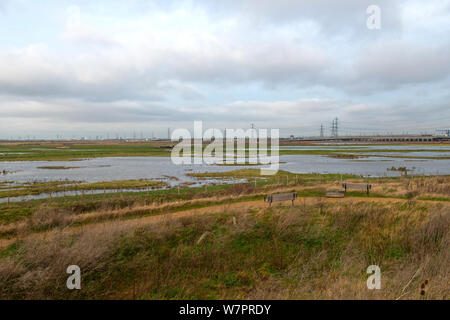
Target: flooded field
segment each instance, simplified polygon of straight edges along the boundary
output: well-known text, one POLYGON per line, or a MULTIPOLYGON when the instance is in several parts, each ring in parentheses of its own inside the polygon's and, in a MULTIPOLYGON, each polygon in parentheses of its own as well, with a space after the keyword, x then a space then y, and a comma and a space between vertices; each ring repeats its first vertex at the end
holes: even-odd
MULTIPOLYGON (((189 186, 199 186, 205 184, 221 183, 224 181, 208 180, 200 180, 188 175, 192 173, 205 172, 220 172, 246 168, 264 168, 268 166, 240 165, 228 165, 224 166, 203 164, 197 165, 175 165, 168 156, 129 156, 125 157, 101 157, 67 161, 0 161, 0 184, 2 191, 20 189, 25 183, 35 183, 61 181, 78 181, 78 183, 92 183, 108 181, 131 180, 139 180, 143 179, 165 182, 165 188, 175 187, 180 185, 189 186)), ((340 145, 294 146, 280 146, 279 169, 295 173, 313 173, 326 174, 330 173, 359 175, 367 177, 399 176, 404 174, 413 175, 450 175, 450 145, 428 145, 353 145, 344 144, 340 145), (304 152, 301 154, 284 154, 287 152, 304 152)), ((29 194, 19 197, 0 197, 0 202, 9 201, 19 201, 50 197, 44 191, 37 194, 29 194)), ((71 191, 69 192, 55 192, 54 196, 76 195, 83 191, 71 191)), ((120 191, 142 191, 142 188, 128 188, 120 191)), ((91 194, 105 192, 102 190, 90 190, 91 194)), ((120 192, 112 189, 107 192, 120 192)))
MULTIPOLYGON (((6 162, 0 163, 1 169, 8 173, 0 176, 0 181, 9 181, 17 183, 40 181, 73 180, 81 180, 87 182, 96 182, 114 180, 153 179, 159 179, 174 183, 194 181, 192 177, 186 176, 186 173, 210 171, 227 171, 248 166, 223 166, 200 164, 202 165, 174 165, 169 157, 125 157, 123 158, 99 158, 80 161, 34 161, 6 162)), ((415 160, 399 158, 370 157, 358 159, 338 159, 325 156, 303 155, 280 156, 280 169, 298 173, 344 173, 375 176, 395 176, 401 173, 389 170, 393 168, 405 167, 413 174, 450 174, 450 159, 415 160)))
POLYGON ((280 151, 328 151, 331 153, 342 153, 356 155, 396 156, 395 157, 401 156, 412 158, 410 157, 423 158, 435 158, 450 157, 450 146, 446 145, 370 145, 355 145, 342 144, 338 145, 305 146, 280 146, 280 151))

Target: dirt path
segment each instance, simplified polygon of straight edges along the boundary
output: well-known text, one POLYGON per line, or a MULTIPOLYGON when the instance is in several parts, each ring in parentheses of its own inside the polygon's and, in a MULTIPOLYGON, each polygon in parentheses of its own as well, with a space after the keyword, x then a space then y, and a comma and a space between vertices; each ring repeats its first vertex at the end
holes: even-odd
MULTIPOLYGON (((53 230, 37 233, 28 234, 9 239, 0 239, 0 248, 7 246, 18 240, 33 239, 44 239, 48 240, 56 236, 65 235, 73 235, 81 233, 85 231, 99 231, 107 229, 131 229, 161 223, 168 223, 175 222, 179 219, 215 213, 235 211, 237 215, 241 212, 246 212, 251 209, 260 209, 267 208, 269 205, 262 200, 256 200, 252 201, 246 201, 213 205, 205 207, 180 211, 157 215, 133 218, 128 219, 110 220, 99 222, 95 222, 81 226, 71 227, 67 227, 63 229, 53 230)), ((330 198, 307 197, 305 198, 298 198, 295 202, 295 206, 310 205, 320 201, 329 203, 332 202, 353 202, 358 201, 382 203, 390 203, 403 202, 408 201, 403 199, 389 198, 370 198, 352 197, 336 199, 330 198)), ((273 207, 290 205, 290 201, 277 203, 272 205, 273 207)), ((428 203, 438 202, 436 201, 425 201, 428 203)))

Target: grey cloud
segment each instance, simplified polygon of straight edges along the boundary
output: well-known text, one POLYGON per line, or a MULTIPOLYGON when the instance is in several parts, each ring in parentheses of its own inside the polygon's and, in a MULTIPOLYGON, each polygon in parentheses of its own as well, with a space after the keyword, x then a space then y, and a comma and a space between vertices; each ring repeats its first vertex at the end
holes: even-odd
POLYGON ((394 87, 404 84, 433 82, 445 79, 449 75, 450 69, 450 56, 446 53, 450 51, 450 46, 446 45, 439 47, 435 47, 413 45, 399 42, 386 42, 372 47, 364 51, 356 66, 361 80, 381 83, 383 86, 394 87))
POLYGON ((366 132, 371 129, 375 132, 379 130, 386 131, 398 132, 398 130, 411 130, 411 132, 426 131, 433 133, 442 121, 450 120, 450 104, 444 98, 442 101, 426 102, 426 103, 415 101, 412 99, 401 98, 389 103, 370 103, 350 106, 341 110, 340 118, 344 120, 343 127, 349 126, 352 129, 359 129, 366 132))
POLYGON ((10 102, 7 98, 3 98, 0 105, 9 105, 11 108, 0 108, 0 114, 2 118, 11 118, 16 117, 38 119, 46 119, 50 121, 60 123, 61 121, 74 123, 78 122, 85 123, 115 123, 161 121, 165 121, 178 112, 174 107, 161 103, 154 102, 137 104, 133 102, 119 102, 113 103, 91 102, 87 103, 74 100, 60 99, 51 100, 23 101, 16 101, 10 102))
POLYGON ((183 53, 178 53, 178 59, 175 59, 181 63, 176 65, 172 71, 174 75, 178 74, 183 80, 199 82, 234 83, 250 82, 254 81, 271 84, 292 81, 313 81, 327 68, 331 65, 331 58, 320 49, 311 48, 296 46, 286 46, 286 44, 279 43, 256 49, 242 49, 234 52, 237 58, 232 55, 228 55, 221 53, 217 56, 186 56, 182 58, 183 53))
POLYGON ((379 0, 375 3, 371 0, 346 0, 342 1, 332 0, 316 0, 312 1, 302 0, 280 0, 276 1, 268 0, 238 0, 216 1, 202 0, 200 5, 207 8, 211 14, 220 15, 228 14, 250 19, 253 23, 264 24, 278 24, 297 23, 303 21, 312 21, 318 24, 322 30, 328 33, 342 33, 344 31, 349 31, 353 33, 367 33, 366 23, 367 19, 366 9, 371 5, 376 4, 382 9, 383 25, 385 29, 392 33, 401 27, 400 4, 405 1, 399 1, 379 0))
POLYGON ((7 7, 10 3, 12 1, 8 0, 0 0, 0 13, 5 11, 7 7))
MULTIPOLYGON (((189 100, 204 99, 206 95, 194 87, 198 84, 221 86, 238 86, 253 83, 263 84, 263 88, 275 89, 283 85, 290 85, 296 88, 308 88, 320 86, 358 94, 364 94, 394 89, 403 84, 439 81, 449 72, 449 58, 440 54, 447 48, 439 49, 422 48, 419 44, 413 44, 408 47, 396 42, 379 41, 380 45, 365 48, 365 42, 355 42, 349 56, 345 56, 351 41, 345 36, 332 46, 325 42, 312 44, 299 43, 294 39, 277 39, 275 34, 270 35, 265 42, 261 40, 251 44, 247 43, 245 38, 236 33, 237 40, 229 42, 220 38, 205 44, 198 42, 198 50, 186 51, 181 48, 147 47, 147 44, 138 44, 131 49, 113 39, 104 38, 104 34, 86 26, 86 30, 91 30, 92 34, 74 31, 75 39, 101 44, 116 43, 113 47, 101 49, 89 48, 87 58, 81 59, 65 58, 50 50, 43 55, 34 51, 24 53, 3 55, 0 61, 0 93, 20 96, 43 97, 75 98, 87 101, 107 101, 132 100, 140 101, 189 100), (102 77, 94 76, 90 79, 84 79, 83 72, 89 74, 107 74, 102 77), (136 50, 140 55, 141 65, 134 64, 136 50), (355 48, 364 48, 359 53, 355 48)), ((273 20, 294 21, 294 17, 341 23, 362 10, 362 18, 366 19, 365 8, 371 2, 364 0, 338 1, 334 0, 300 1, 281 0, 276 2, 265 0, 245 0, 241 2, 232 0, 212 4, 204 2, 195 3, 217 11, 260 16, 273 20)), ((392 2, 380 1, 379 5, 391 8, 392 2)))
POLYGON ((13 100, 9 97, 3 97, 0 101, 0 105, 9 105, 9 108, 0 108, 0 117, 5 118, 21 117, 26 118, 40 118, 58 122, 109 123, 124 123, 131 122, 140 123, 166 121, 172 122, 201 120, 206 121, 234 121, 238 118, 242 121, 270 121, 277 117, 278 119, 291 120, 296 117, 304 119, 310 118, 332 110, 338 106, 345 107, 349 102, 323 99, 306 99, 294 101, 275 101, 271 102, 257 101, 238 101, 233 103, 213 105, 206 103, 200 104, 196 103, 180 105, 162 102, 143 102, 139 103, 130 101, 116 102, 82 102, 71 99, 55 99, 25 100, 19 101, 13 100))
POLYGON ((299 131, 314 134, 323 123, 327 128, 329 121, 337 115, 340 119, 343 134, 348 131, 354 134, 360 132, 366 133, 405 130, 434 130, 429 124, 437 124, 444 119, 450 120, 450 109, 447 102, 437 102, 424 104, 411 102, 410 100, 399 100, 392 103, 368 103, 334 99, 303 99, 295 101, 241 101, 225 104, 213 105, 206 103, 200 105, 196 103, 181 105, 151 102, 147 103, 126 102, 104 103, 87 103, 71 100, 57 100, 51 101, 45 100, 32 102, 26 101, 9 101, 3 97, 0 105, 9 105, 11 108, 0 108, 0 115, 2 119, 9 119, 28 118, 38 122, 44 120, 49 130, 53 127, 58 127, 62 124, 67 123, 74 125, 93 126, 100 125, 104 128, 109 127, 128 129, 127 125, 131 123, 140 127, 144 126, 151 127, 160 126, 185 127, 190 128, 194 120, 203 120, 206 127, 247 127, 252 123, 261 128, 295 128, 299 131))
POLYGON ((291 47, 280 42, 280 45, 273 44, 257 49, 237 49, 231 53, 227 49, 217 50, 213 55, 202 52, 188 53, 178 50, 152 50, 153 58, 145 60, 147 51, 142 52, 144 66, 136 67, 131 59, 124 64, 120 55, 127 55, 127 51, 114 51, 110 56, 95 52, 88 58, 84 60, 63 58, 44 50, 44 54, 34 47, 24 52, 4 54, 0 66, 0 93, 21 96, 71 97, 91 101, 144 100, 164 100, 175 95, 183 99, 203 99, 205 95, 188 83, 203 83, 221 85, 257 82, 273 85, 291 81, 304 83, 313 82, 331 65, 331 59, 319 49, 304 47, 297 45, 291 47))
MULTIPOLYGON (((159 30, 136 29, 135 43, 119 36, 108 38, 109 33, 87 28, 89 32, 68 34, 68 41, 49 46, 33 46, 0 52, 0 94, 6 96, 0 102, 0 113, 3 118, 45 119, 57 123, 79 123, 94 127, 101 123, 113 124, 158 122, 164 123, 200 120, 215 122, 244 123, 259 122, 274 126, 315 127, 337 116, 347 121, 391 127, 395 121, 408 127, 421 119, 435 123, 426 110, 446 116, 450 109, 442 92, 448 91, 450 68, 450 44, 447 38, 439 38, 415 33, 420 27, 400 26, 399 9, 409 1, 377 1, 383 11, 383 28, 381 33, 370 33, 365 26, 365 9, 373 1, 359 0, 273 1, 197 1, 192 4, 206 9, 211 30, 205 30, 206 36, 188 33, 188 41, 169 32, 175 38, 159 42, 147 36, 146 32, 158 34, 159 30), (306 34, 295 35, 296 22, 312 21, 320 26, 323 33, 310 37, 306 34), (222 18, 233 17, 236 23, 229 31, 216 31, 222 24, 215 24, 214 17, 222 18), (305 99, 314 96, 321 99, 305 99), (392 34, 393 29, 401 33, 392 34)), ((164 5, 168 11, 177 7, 177 1, 164 5)), ((433 27, 425 27, 425 33, 433 27)))

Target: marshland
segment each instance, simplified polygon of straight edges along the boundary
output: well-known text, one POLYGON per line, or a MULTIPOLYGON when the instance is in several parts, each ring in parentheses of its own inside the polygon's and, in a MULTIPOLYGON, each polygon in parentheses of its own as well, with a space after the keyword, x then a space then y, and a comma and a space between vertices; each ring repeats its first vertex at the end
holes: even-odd
MULTIPOLYGON (((145 183, 167 187, 174 187, 187 184, 200 185, 198 180, 190 178, 190 173, 210 171, 219 172, 248 167, 256 167, 252 164, 220 165, 176 165, 169 161, 173 142, 163 141, 137 142, 80 142, 8 143, 0 145, 0 177, 0 202, 11 202, 81 194, 85 192, 98 194, 105 193, 106 188, 110 192, 141 191, 145 183), (116 187, 111 186, 110 181, 115 181, 116 187), (123 180, 123 187, 116 184, 123 180)), ((299 173, 328 173, 353 174, 370 177, 399 176, 404 174, 415 175, 441 175, 450 174, 450 146, 446 144, 424 144, 406 145, 402 144, 376 145, 359 144, 313 145, 315 144, 295 145, 287 143, 280 146, 280 159, 278 163, 281 170, 299 173)), ((248 156, 249 150, 248 145, 244 153, 248 156)), ((221 183, 212 180, 207 183, 221 183)))
MULTIPOLYGON (((0 300, 108 300, 226 300, 218 304, 231 306, 236 299, 242 319, 254 312, 253 306, 272 306, 272 302, 252 304, 252 299, 299 300, 450 300, 450 36, 450 0, 369 1, 355 0, 248 0, 236 1, 172 0, 0 1, 0 300)), ((209 301, 152 303, 151 312, 158 308, 170 319, 180 305, 216 310, 205 316, 223 318, 209 301)), ((265 318, 279 318, 278 312, 303 311, 303 306, 274 303, 265 318)), ((177 313, 177 318, 206 315, 177 313)))
POLYGON ((450 180, 446 146, 410 146, 407 152, 392 151, 393 159, 382 146, 367 146, 372 161, 364 161, 362 168, 373 168, 370 175, 359 168, 358 160, 343 157, 331 158, 332 154, 362 154, 362 146, 350 147, 304 147, 321 154, 293 154, 280 156, 280 170, 275 176, 261 176, 259 167, 221 166, 187 167, 157 171, 161 167, 170 167, 170 158, 153 155, 135 157, 135 153, 85 155, 86 158, 44 161, 24 159, 0 162, 10 172, 2 176, 0 195, 4 199, 25 196, 21 201, 0 202, 0 295, 2 299, 344 299, 449 299, 450 276, 448 265, 450 258, 450 180), (342 182, 368 183, 373 186, 369 195, 356 191, 347 192, 341 199, 326 198, 326 191, 342 189, 342 182), (72 264, 80 266, 82 274, 82 290, 67 290, 65 269, 72 264), (379 265, 382 271, 382 290, 367 290, 368 265, 379 265), (298 192, 296 201, 269 206, 264 200, 269 193, 298 192), (309 172, 305 164, 311 155, 328 165, 326 172, 309 172), (375 150, 383 150, 383 161, 372 158, 375 150), (410 164, 407 154, 411 157, 429 157, 410 164), (442 161, 439 171, 432 164, 442 161), (152 165, 142 168, 146 160, 152 165), (425 170, 417 170, 419 162, 425 170), (32 195, 44 195, 36 200, 32 195), (56 168, 48 168, 53 161, 56 168))

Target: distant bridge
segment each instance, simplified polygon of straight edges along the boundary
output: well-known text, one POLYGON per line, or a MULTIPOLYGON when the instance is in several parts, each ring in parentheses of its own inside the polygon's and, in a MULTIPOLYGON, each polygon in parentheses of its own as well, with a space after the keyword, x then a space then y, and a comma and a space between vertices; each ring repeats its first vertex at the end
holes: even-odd
POLYGON ((376 135, 372 136, 350 136, 328 137, 318 137, 296 138, 290 140, 307 141, 312 141, 316 142, 320 141, 331 142, 339 141, 360 142, 422 142, 445 141, 450 141, 450 138, 445 136, 429 135, 376 135))

